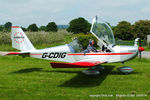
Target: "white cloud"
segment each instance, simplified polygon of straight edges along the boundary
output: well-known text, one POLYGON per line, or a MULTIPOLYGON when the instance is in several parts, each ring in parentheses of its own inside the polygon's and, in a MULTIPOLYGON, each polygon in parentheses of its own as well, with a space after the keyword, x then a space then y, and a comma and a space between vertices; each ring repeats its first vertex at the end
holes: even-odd
POLYGON ((50 21, 56 21, 55 17, 59 17, 55 15, 58 15, 60 13, 65 12, 65 10, 71 7, 74 3, 74 1, 62 0, 58 1, 54 0, 30 0, 22 1, 17 0, 9 1, 11 0, 7 1, 1 1, 0 6, 0 19, 1 19, 0 21, 3 21, 4 24, 7 20, 11 21, 15 24, 20 24, 22 25, 27 24, 24 26, 26 26, 32 23, 36 23, 43 24, 42 21, 42 19, 45 24, 49 23, 47 22, 50 21), (21 24, 22 23, 24 24, 21 24))
POLYGON ((147 6, 143 8, 142 7, 141 12, 146 13, 150 13, 150 6, 147 6))
POLYGON ((104 1, 100 0, 87 0, 86 5, 85 3, 85 7, 84 7, 82 12, 84 12, 80 15, 91 17, 95 15, 97 15, 103 18, 108 21, 113 25, 115 25, 119 22, 118 21, 124 20, 131 21, 129 22, 133 23, 138 20, 143 19, 150 19, 150 16, 147 12, 146 14, 146 10, 148 12, 150 9, 148 8, 145 8, 144 10, 143 8, 146 6, 148 5, 149 8, 150 3, 150 1, 148 0, 102 0, 104 1), (90 8, 87 10, 85 9, 90 8), (143 9, 143 11, 142 13, 142 9, 143 9), (86 13, 85 13, 84 11, 86 11, 86 13))
POLYGON ((74 18, 79 17, 81 16, 86 18, 87 20, 91 22, 92 18, 96 15, 97 15, 103 18, 109 22, 113 25, 116 25, 118 21, 125 20, 132 22, 136 21, 140 19, 150 19, 150 9, 149 4, 150 6, 150 0, 25 0, 0 0, 0 24, 4 24, 5 22, 10 21, 14 23, 16 25, 27 26, 30 24, 35 23, 39 25, 45 25, 50 21, 54 21, 58 24, 67 24, 71 20, 74 18))

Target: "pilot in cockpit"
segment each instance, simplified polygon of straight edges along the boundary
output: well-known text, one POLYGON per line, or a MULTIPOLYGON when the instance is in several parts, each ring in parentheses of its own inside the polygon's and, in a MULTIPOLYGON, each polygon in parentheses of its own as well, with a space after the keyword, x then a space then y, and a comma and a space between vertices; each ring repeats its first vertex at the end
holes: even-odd
POLYGON ((86 50, 84 50, 84 53, 88 53, 99 52, 112 52, 108 49, 106 49, 108 48, 103 45, 102 44, 102 49, 101 50, 97 50, 94 46, 95 43, 94 40, 90 39, 89 41, 89 45, 88 45, 86 50))
POLYGON ((98 51, 94 46, 94 40, 90 39, 89 42, 89 44, 86 50, 84 51, 86 52, 90 52, 90 53, 94 52, 98 52, 98 51))

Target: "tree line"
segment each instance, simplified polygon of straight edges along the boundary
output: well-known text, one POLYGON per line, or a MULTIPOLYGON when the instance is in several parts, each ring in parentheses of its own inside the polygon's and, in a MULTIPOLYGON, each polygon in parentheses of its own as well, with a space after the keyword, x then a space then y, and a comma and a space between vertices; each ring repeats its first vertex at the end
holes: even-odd
POLYGON ((140 20, 138 21, 133 24, 130 24, 132 23, 126 21, 122 21, 117 24, 117 26, 112 27, 115 37, 119 39, 126 40, 132 40, 138 37, 142 39, 146 39, 148 34, 149 36, 150 34, 150 20, 140 20))
MULTIPOLYGON (((55 22, 50 22, 45 26, 40 26, 38 29, 38 27, 36 24, 32 24, 27 27, 28 28, 21 27, 23 30, 24 31, 36 32, 39 31, 52 32, 57 32, 58 30, 57 26, 55 22)), ((7 32, 9 32, 11 29, 12 23, 11 22, 7 22, 3 25, 0 25, 0 31, 7 32)))
MULTIPOLYGON (((114 33, 115 37, 115 38, 123 40, 132 40, 138 37, 142 39, 146 39, 147 35, 150 35, 150 20, 140 20, 138 21, 133 24, 129 23, 131 22, 125 21, 120 21, 116 26, 112 26, 108 23, 107 23, 112 29, 114 33)), ((66 30, 69 32, 71 32, 75 34, 82 33, 86 34, 90 33, 91 23, 90 23, 85 19, 81 17, 73 19, 69 22, 69 26, 66 30)), ((49 31, 53 32, 57 32, 58 30, 57 26, 55 22, 50 22, 45 26, 41 26, 38 28, 36 24, 32 24, 27 27, 28 28, 23 28, 23 27, 21 28, 25 31, 29 31, 34 32, 40 31, 51 32, 49 31)), ((0 26, 0 31, 10 31, 12 23, 10 22, 9 22, 5 23, 6 24, 0 26)))
MULTIPOLYGON (((140 20, 138 21, 133 24, 129 23, 131 22, 125 21, 120 21, 116 26, 112 26, 107 22, 106 22, 112 29, 116 39, 127 40, 132 40, 138 37, 142 39, 146 39, 148 34, 149 36, 150 34, 150 20, 140 20)), ((70 21, 69 26, 67 29, 67 31, 75 33, 75 34, 80 33, 88 34, 90 31, 91 24, 86 20, 84 18, 78 17, 80 18, 72 19, 74 20, 70 21)))

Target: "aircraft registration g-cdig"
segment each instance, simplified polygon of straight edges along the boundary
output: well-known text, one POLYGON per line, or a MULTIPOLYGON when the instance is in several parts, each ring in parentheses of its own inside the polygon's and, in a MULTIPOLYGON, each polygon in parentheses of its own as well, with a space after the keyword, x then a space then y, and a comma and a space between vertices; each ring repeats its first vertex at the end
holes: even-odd
MULTIPOLYGON (((12 43, 12 47, 22 51, 18 52, 9 52, 4 55, 12 55, 29 56, 35 58, 50 60, 60 61, 62 62, 52 62, 50 63, 53 68, 90 68, 90 70, 84 71, 84 73, 89 75, 94 74, 99 74, 98 68, 100 67, 96 65, 100 65, 106 63, 112 63, 119 62, 123 63, 136 57, 138 53, 144 50, 144 48, 140 47, 138 47, 138 39, 140 38, 135 39, 135 41, 134 46, 119 46, 115 45, 115 41, 113 33, 111 29, 108 24, 101 20, 96 16, 93 20, 90 32, 96 37, 98 41, 98 46, 99 44, 100 48, 103 48, 103 51, 90 53, 89 52, 85 53, 82 48, 82 47, 81 43, 80 45, 77 39, 73 40, 70 44, 67 44, 59 46, 48 48, 36 50, 26 35, 20 27, 16 26, 12 26, 12 32, 11 37, 12 43)), ((127 73, 130 69, 131 68, 124 68, 120 70, 126 70, 127 73)))

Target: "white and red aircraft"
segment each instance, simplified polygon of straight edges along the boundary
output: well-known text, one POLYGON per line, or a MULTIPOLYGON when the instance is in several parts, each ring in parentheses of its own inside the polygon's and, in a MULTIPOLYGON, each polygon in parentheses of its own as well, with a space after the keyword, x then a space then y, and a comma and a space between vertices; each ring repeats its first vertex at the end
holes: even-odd
POLYGON ((99 44, 100 48, 105 47, 103 51, 103 52, 84 53, 82 47, 78 42, 78 40, 75 40, 69 44, 48 48, 36 50, 28 38, 25 34, 20 27, 16 26, 12 26, 12 32, 11 37, 12 43, 12 47, 22 51, 18 52, 9 52, 4 55, 16 55, 27 56, 35 58, 44 59, 48 60, 61 61, 62 62, 52 62, 50 63, 53 68, 89 68, 94 69, 92 70, 88 70, 88 73, 93 71, 94 70, 96 71, 94 73, 98 74, 99 72, 96 70, 97 66, 95 65, 99 65, 105 63, 110 63, 121 62, 123 63, 136 57, 139 51, 143 51, 145 49, 141 47, 138 47, 138 39, 139 38, 135 39, 135 43, 134 46, 119 46, 115 45, 115 41, 113 33, 111 29, 108 24, 103 21, 99 20, 96 16, 93 20, 90 33, 91 32, 98 40, 98 46, 99 44))

